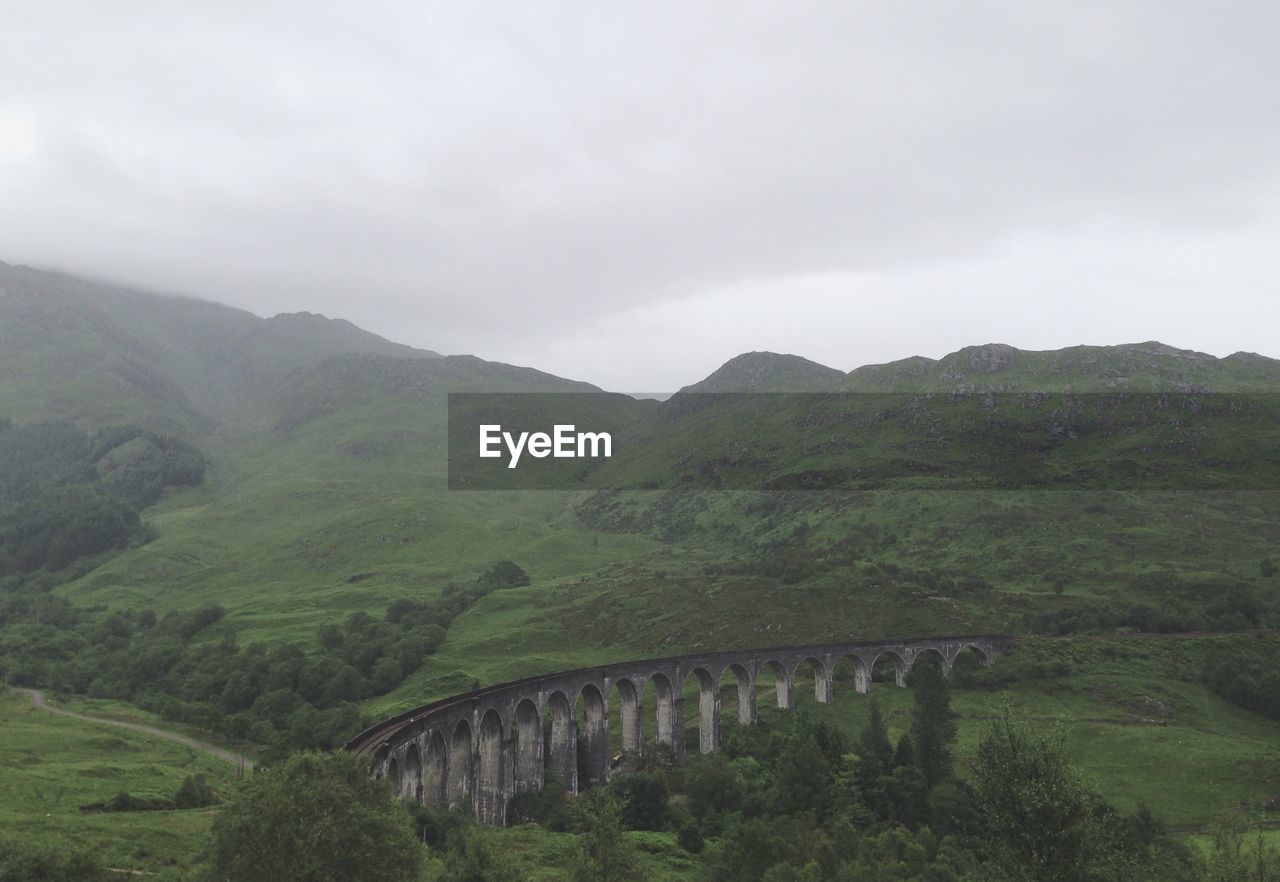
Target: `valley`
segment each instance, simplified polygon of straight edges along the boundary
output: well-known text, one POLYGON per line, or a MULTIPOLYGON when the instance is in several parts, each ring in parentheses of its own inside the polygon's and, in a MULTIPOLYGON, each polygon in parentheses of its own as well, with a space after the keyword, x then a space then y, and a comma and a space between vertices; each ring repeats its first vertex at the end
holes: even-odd
MULTIPOLYGON (((87 459, 50 460, 46 444, 12 468, 118 499, 118 476, 167 450, 196 450, 204 466, 200 481, 163 480, 154 496, 132 496, 138 524, 69 559, 12 557, 0 577, 5 723, 0 743, 5 829, 101 849, 113 866, 149 871, 191 865, 216 808, 85 814, 79 806, 109 799, 119 790, 166 799, 188 774, 205 774, 225 796, 236 793, 233 768, 138 733, 109 733, 32 709, 20 689, 37 688, 79 701, 117 702, 123 713, 233 739, 268 764, 322 730, 331 748, 371 721, 484 684, 623 659, 732 648, 943 633, 1007 633, 1027 638, 982 681, 954 684, 958 768, 973 766, 981 733, 1005 708, 1039 730, 1063 732, 1068 757, 1125 813, 1145 804, 1181 836, 1203 835, 1227 813, 1274 830, 1280 782, 1280 712, 1261 674, 1239 690, 1212 671, 1216 657, 1275 658, 1280 640, 1263 632, 1280 627, 1280 494, 1265 481, 1208 490, 1204 477, 1231 467, 1164 458, 1182 486, 943 489, 924 483, 876 488, 760 489, 758 468, 738 490, 686 484, 681 477, 715 458, 716 426, 742 417, 705 410, 681 415, 681 395, 661 404, 610 396, 607 411, 632 427, 660 417, 677 428, 635 461, 611 460, 574 489, 450 490, 449 392, 598 393, 596 387, 529 369, 402 347, 342 322, 308 314, 263 319, 210 303, 162 297, 0 264, 0 414, 15 432, 67 423, 83 434, 87 459), (324 698, 307 684, 341 674, 350 690, 324 698), (496 577, 509 562, 527 579, 496 577)), ((1029 353, 998 345, 844 372, 793 357, 749 352, 687 389, 687 393, 1149 393, 1257 395, 1280 392, 1280 362, 1251 354, 1218 359, 1154 344, 1029 353)), ((837 684, 834 704, 818 706, 803 688, 798 713, 854 733, 867 722, 867 699, 837 684)), ((566 833, 510 832, 532 878, 566 833)), ((671 835, 651 832, 646 861, 670 864, 670 878, 697 878, 671 835)), ((30 527, 16 478, 0 509, 14 549, 30 527)), ((912 691, 877 687, 894 741, 903 732, 912 691)), ((1084 443, 1080 462, 1111 462, 1133 446, 1084 443)), ((835 460, 783 453, 782 474, 827 467, 835 460)), ((767 444, 785 445, 786 411, 756 434, 767 444)), ((891 455, 911 438, 890 432, 876 442, 891 455)), ((1262 444, 1272 429, 1265 408, 1252 426, 1262 444)), ((1159 440, 1159 429, 1134 421, 1140 442, 1159 440)))

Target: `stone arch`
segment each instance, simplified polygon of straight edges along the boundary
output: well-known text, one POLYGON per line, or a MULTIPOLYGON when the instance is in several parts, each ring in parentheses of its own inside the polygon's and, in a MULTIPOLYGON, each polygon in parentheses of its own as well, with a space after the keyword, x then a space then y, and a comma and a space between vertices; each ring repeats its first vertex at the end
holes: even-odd
POLYGON ((402 794, 403 782, 401 775, 400 763, 393 757, 388 761, 386 774, 391 783, 392 790, 394 798, 400 798, 402 794))
POLYGON ((411 742, 406 749, 403 770, 403 784, 400 789, 400 794, 406 799, 421 805, 423 798, 422 773, 422 765, 417 744, 411 742))
POLYGON ((957 678, 962 681, 971 672, 991 664, 992 654, 972 642, 960 645, 952 656, 947 667, 947 671, 949 675, 954 672, 957 678))
POLYGON ((852 676, 854 691, 865 694, 871 690, 871 670, 864 659, 855 654, 841 655, 833 662, 832 681, 843 683, 852 676))
POLYGON ((455 727, 450 740, 447 766, 448 772, 446 788, 446 798, 448 807, 470 805, 473 785, 472 740, 472 728, 466 720, 459 720, 455 727))
POLYGON ((726 685, 726 677, 730 678, 729 687, 736 687, 733 694, 736 706, 738 725, 753 725, 756 721, 756 709, 755 678, 747 667, 739 663, 730 663, 723 670, 717 686, 723 692, 726 685))
POLYGON ((563 784, 567 793, 575 795, 578 791, 577 760, 577 729, 573 705, 563 692, 555 691, 548 696, 545 713, 546 724, 549 728, 546 758, 547 765, 563 784))
POLYGON ((536 704, 526 697, 520 701, 515 708, 512 726, 512 746, 514 757, 514 778, 513 783, 515 791, 541 791, 543 782, 543 747, 541 719, 536 704))
POLYGON ((975 643, 969 642, 960 645, 952 659, 953 664, 955 659, 966 654, 972 654, 972 656, 977 658, 979 663, 984 666, 991 664, 993 658, 992 654, 975 643))
POLYGON ((649 677, 655 688, 656 724, 657 742, 668 746, 676 757, 681 756, 683 743, 683 730, 682 721, 676 711, 676 697, 674 687, 670 679, 666 674, 659 672, 649 677))
POLYGON ((609 744, 607 702, 599 687, 589 682, 580 690, 579 697, 583 707, 582 730, 579 734, 578 752, 580 757, 578 779, 580 788, 602 784, 607 781, 609 765, 609 744))
POLYGON ((818 657, 810 655, 799 660, 791 671, 791 679, 793 684, 798 680, 804 667, 808 665, 812 672, 813 680, 813 692, 817 701, 823 703, 830 703, 832 696, 832 684, 831 673, 826 664, 818 657))
POLYGON ((620 747, 625 761, 627 757, 638 757, 642 753, 643 735, 642 703, 643 697, 644 681, 637 682, 626 677, 615 680, 613 686, 618 691, 620 728, 620 747))
POLYGON ((783 663, 775 659, 768 659, 763 662, 756 675, 757 689, 762 685, 767 685, 768 680, 772 678, 777 708, 785 710, 793 710, 795 706, 795 700, 794 683, 792 671, 783 663), (759 673, 764 673, 765 677, 762 683, 759 673))
POLYGON ((482 717, 479 727, 476 778, 476 814, 481 821, 491 823, 502 823, 505 817, 507 776, 505 767, 504 730, 501 716, 497 710, 491 708, 482 717))
POLYGON ((718 679, 713 677, 705 668, 700 667, 692 669, 684 680, 686 686, 690 677, 695 678, 698 686, 699 752, 706 754, 715 752, 719 745, 720 700, 718 679))
POLYGON ((949 675, 951 666, 950 662, 942 651, 934 647, 923 647, 916 652, 910 661, 910 669, 914 670, 923 659, 926 664, 939 664, 944 676, 949 675))
POLYGON ((446 789, 447 783, 447 747, 443 736, 438 730, 432 730, 426 740, 426 749, 422 775, 423 783, 423 803, 434 808, 441 808, 447 805, 446 789))
POLYGON ((884 661, 890 661, 893 666, 893 677, 896 686, 905 687, 908 667, 905 661, 899 653, 893 650, 882 650, 875 657, 869 666, 874 680, 877 667, 884 661))

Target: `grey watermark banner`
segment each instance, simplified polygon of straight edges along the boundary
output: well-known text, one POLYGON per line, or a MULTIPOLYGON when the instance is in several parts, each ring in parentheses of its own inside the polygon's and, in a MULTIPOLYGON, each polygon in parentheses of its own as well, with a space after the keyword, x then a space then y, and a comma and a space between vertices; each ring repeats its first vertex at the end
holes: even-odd
POLYGON ((973 393, 679 393, 662 402, 606 393, 454 393, 448 399, 448 487, 457 490, 567 489, 622 490, 1014 490, 1280 490, 1280 393, 977 392, 973 393))

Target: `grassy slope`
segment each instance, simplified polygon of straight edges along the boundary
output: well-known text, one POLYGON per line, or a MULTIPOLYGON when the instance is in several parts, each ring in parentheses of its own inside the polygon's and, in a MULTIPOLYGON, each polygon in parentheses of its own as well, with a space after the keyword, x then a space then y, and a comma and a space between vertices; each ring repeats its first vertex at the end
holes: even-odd
MULTIPOLYGON (((25 692, 0 693, 0 794, 0 827, 8 831, 96 850, 108 866, 148 870, 191 864, 215 810, 198 809, 169 811, 85 814, 79 807, 107 800, 124 790, 142 798, 171 798, 185 776, 204 773, 221 794, 234 794, 234 767, 184 746, 146 735, 65 718, 33 707, 25 692)), ((76 706, 76 710, 97 711, 92 708, 76 706)))
MULTIPOLYGON (((1064 661, 1070 669, 1069 676, 1022 680, 1003 690, 956 689, 952 705, 960 717, 957 766, 963 773, 971 763, 986 722, 1002 713, 1006 704, 1014 715, 1047 729, 1058 727, 1065 737, 1068 758, 1116 807, 1130 812, 1143 800, 1171 825, 1184 828, 1200 828, 1240 805, 1256 820, 1263 820, 1262 801, 1280 791, 1280 724, 1240 710, 1215 697, 1195 679, 1201 658, 1222 648, 1219 639, 1172 637, 1128 640, 1036 639, 1018 647, 998 664, 1024 669, 1038 661, 1064 661)), ((835 704, 826 708, 805 694, 801 707, 855 730, 864 723, 869 701, 837 683, 835 704)), ((910 690, 876 688, 894 738, 906 729, 911 701, 910 690)))
POLYGON ((1123 346, 1081 346, 1051 351, 1025 351, 997 344, 967 347, 938 360, 912 358, 886 364, 864 366, 851 371, 838 388, 859 392, 888 391, 999 391, 1022 390, 1061 391, 1190 391, 1211 389, 1217 391, 1276 391, 1280 386, 1280 361, 1249 353, 1237 353, 1222 359, 1153 342, 1123 346))
MULTIPOLYGON (((213 461, 207 486, 174 493, 146 513, 159 538, 121 555, 60 590, 81 602, 164 611, 220 603, 230 614, 206 636, 237 629, 242 641, 312 640, 317 625, 361 609, 377 612, 398 596, 432 597, 449 579, 469 580, 497 558, 515 559, 534 577, 531 587, 490 595, 456 622, 443 649, 396 692, 368 703, 373 714, 397 710, 471 686, 558 668, 703 646, 763 645, 850 636, 1009 629, 1025 612, 1098 596, 1199 599, 1237 581, 1257 580, 1257 562, 1280 546, 1280 510, 1274 496, 1128 493, 1087 498, 1065 494, 923 492, 827 497, 812 493, 795 505, 762 511, 756 494, 639 494, 610 501, 601 512, 580 495, 560 492, 460 493, 444 490, 444 388, 583 388, 471 359, 345 357, 308 363, 315 317, 252 337, 241 374, 214 378, 184 347, 210 327, 254 321, 201 306, 158 317, 136 296, 100 322, 44 310, 22 350, 0 350, 0 411, 23 420, 63 416, 98 424, 130 419, 191 431, 213 461), (782 548, 824 563, 794 582, 757 571, 782 548), (930 584, 928 572, 985 578, 994 590, 955 594, 930 584), (630 512, 651 526, 626 526, 615 516, 630 512), (160 339, 134 359, 135 338, 160 339), (791 535, 803 523, 809 538, 797 546, 791 535)), ((855 372, 840 385, 849 389, 1280 387, 1274 362, 1235 358, 1215 363, 1163 353, 1110 350, 1013 356, 984 347, 938 362, 911 362, 855 372)), ((1151 804, 1179 823, 1203 823, 1206 814, 1187 809, 1240 796, 1255 800, 1260 781, 1274 781, 1276 757, 1250 748, 1261 724, 1182 683, 1179 698, 1204 725, 1151 729, 1112 722, 1073 724, 1073 753, 1111 787, 1129 769, 1173 767, 1167 731, 1183 736, 1196 761, 1177 765, 1218 784, 1149 789, 1151 804)), ((1077 684, 1014 689, 1036 717, 1079 711, 1079 720, 1105 719, 1108 703, 1081 691, 1091 688, 1082 673, 1077 684)), ((1096 673, 1093 688, 1163 689, 1161 676, 1096 673)), ((381 352, 380 345, 340 330, 332 351, 381 352)), ((805 366, 799 384, 765 371, 763 382, 789 388, 829 374, 805 366)), ((956 700, 965 713, 991 712, 986 696, 956 700)))
MULTIPOLYGON (((1172 827, 1207 849, 1207 829, 1226 815, 1242 810, 1250 821, 1263 824, 1265 838, 1280 837, 1279 819, 1262 811, 1264 800, 1280 791, 1280 723, 1261 719, 1224 703, 1195 681, 1191 673, 1205 655, 1222 650, 1226 642, 1260 638, 1173 638, 1038 640, 1022 643, 997 664, 1025 671, 1037 663, 1062 662, 1070 668, 1069 676, 1024 679, 1003 690, 953 688, 952 705, 957 714, 956 770, 967 776, 986 726, 1006 710, 1043 731, 1061 733, 1069 760, 1097 790, 1122 811, 1131 812, 1144 802, 1172 827)), ((797 711, 839 726, 852 736, 866 723, 871 697, 854 692, 848 669, 837 669, 834 703, 818 704, 807 684, 798 682, 797 711)), ((554 873, 572 844, 571 837, 534 830, 502 831, 503 844, 524 861, 531 878, 561 878, 554 873)), ((879 682, 872 691, 884 711, 893 741, 907 729, 913 693, 879 682)), ((650 860, 667 862, 653 878, 682 878, 681 853, 668 842, 657 842, 650 860)), ((760 719, 764 725, 778 725, 785 714, 773 705, 771 690, 762 686, 758 696, 760 719)), ((735 725, 736 688, 725 682, 722 695, 726 731, 735 725)), ((654 710, 650 701, 646 714, 646 732, 652 738, 654 710)), ((687 720, 690 749, 695 749, 696 720, 687 720)), ((693 715, 697 696, 686 692, 686 713, 693 715)), ((611 726, 618 726, 616 707, 611 710, 611 726)))

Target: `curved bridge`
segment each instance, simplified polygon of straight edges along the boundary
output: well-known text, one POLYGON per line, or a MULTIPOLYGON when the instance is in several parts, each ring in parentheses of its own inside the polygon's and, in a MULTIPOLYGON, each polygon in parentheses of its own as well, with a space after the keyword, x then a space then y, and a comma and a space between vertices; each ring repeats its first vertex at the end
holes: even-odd
POLYGON ((797 669, 807 663, 813 671, 815 696, 820 703, 832 701, 836 668, 851 665, 855 689, 862 694, 871 691, 873 669, 880 660, 892 661, 896 685, 903 686, 908 671, 921 656, 935 654, 948 674, 959 653, 971 649, 986 663, 1010 647, 1011 636, 987 635, 851 642, 682 655, 559 672, 491 686, 437 701, 380 722, 347 743, 348 750, 371 754, 373 775, 389 778, 398 797, 437 807, 468 806, 481 821, 504 825, 510 800, 517 792, 542 790, 545 767, 554 770, 570 793, 608 780, 611 769, 609 703, 615 696, 619 704, 621 761, 639 756, 644 746, 644 699, 649 688, 654 692, 656 742, 667 745, 678 761, 684 757, 685 685, 692 680, 698 687, 697 716, 699 752, 714 752, 720 743, 721 678, 729 675, 736 686, 738 724, 755 723, 758 674, 772 672, 778 707, 794 709, 797 669))

